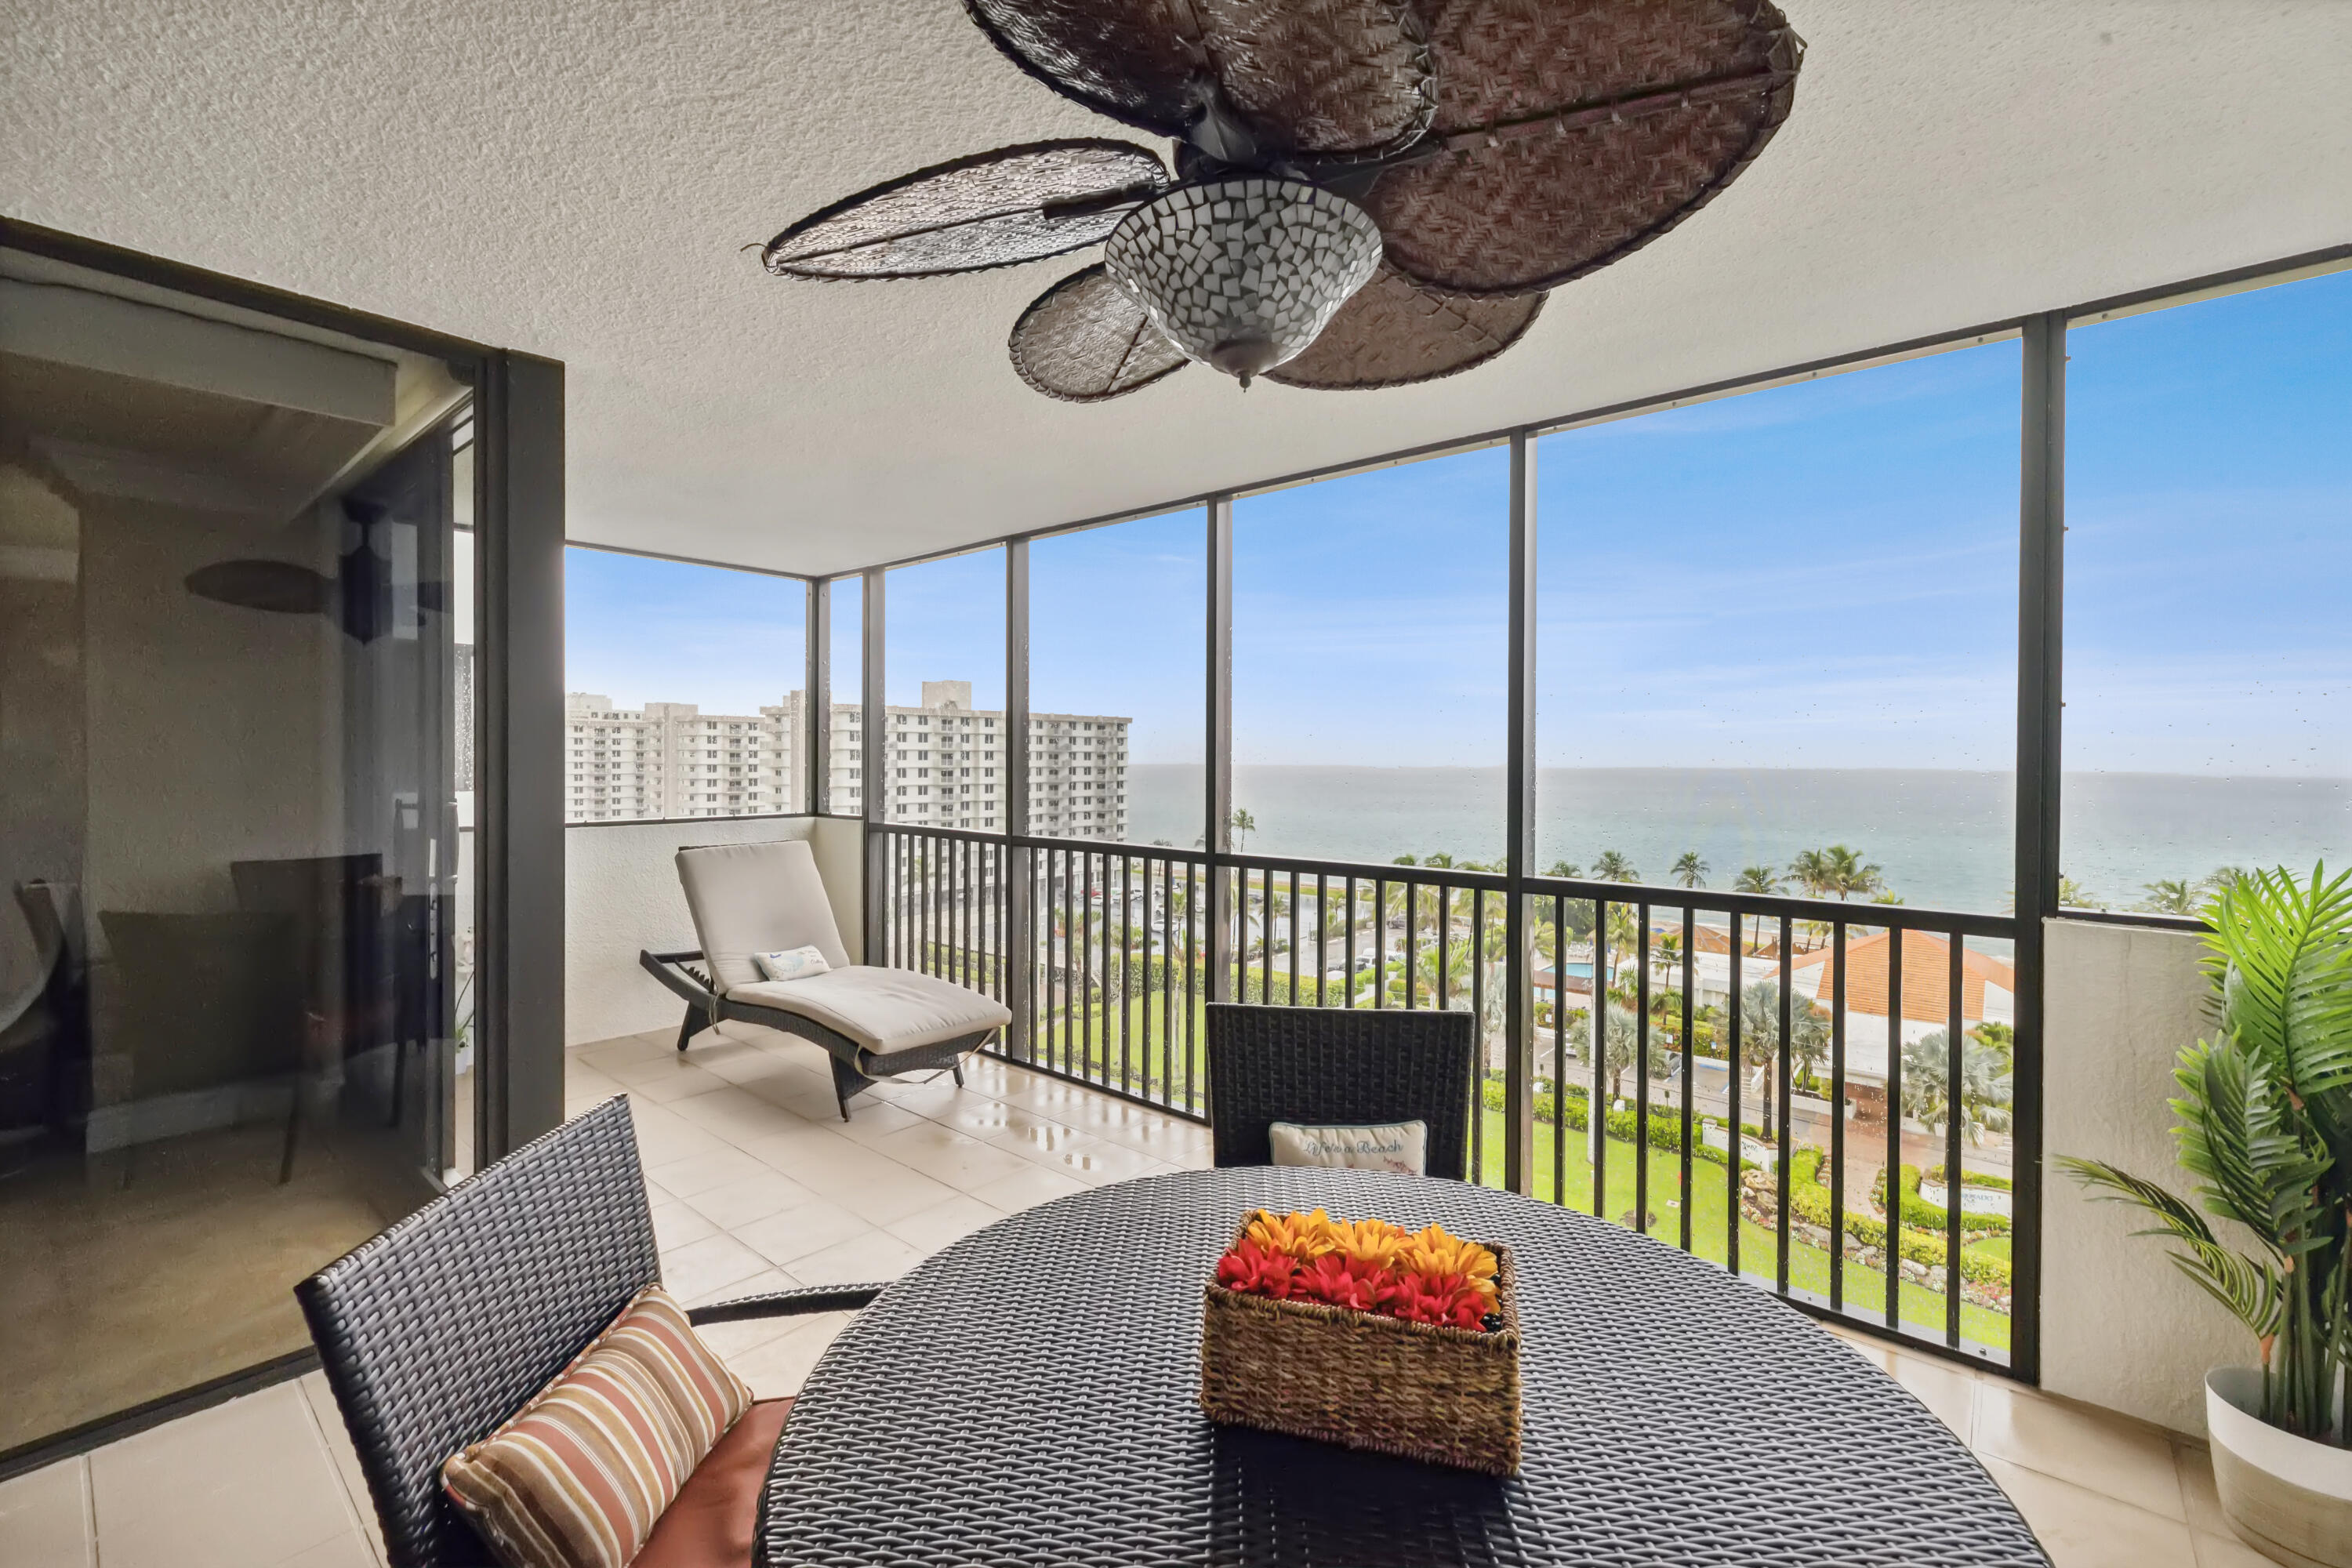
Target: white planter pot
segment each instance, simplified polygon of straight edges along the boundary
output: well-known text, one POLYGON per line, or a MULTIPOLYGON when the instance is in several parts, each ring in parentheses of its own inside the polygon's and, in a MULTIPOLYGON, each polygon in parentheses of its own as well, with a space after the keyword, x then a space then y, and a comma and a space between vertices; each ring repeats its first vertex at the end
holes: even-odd
POLYGON ((2261 1374, 2257 1368, 2221 1368, 2210 1373, 2206 1380, 2208 1425, 2218 1494, 2231 1528, 2248 1545, 2293 1568, 2352 1568, 2352 1450, 2301 1437, 2263 1423, 2252 1412, 2260 1409, 2261 1374))

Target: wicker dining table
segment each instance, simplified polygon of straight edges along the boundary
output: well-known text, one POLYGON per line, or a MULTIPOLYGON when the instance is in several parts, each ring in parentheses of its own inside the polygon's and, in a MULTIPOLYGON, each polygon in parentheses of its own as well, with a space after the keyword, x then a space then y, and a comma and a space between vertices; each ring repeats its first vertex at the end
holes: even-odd
POLYGON ((779 1441, 760 1507, 759 1560, 773 1568, 824 1564, 1313 1564, 1344 1568, 1452 1564, 2049 1568, 2032 1531, 1964 1446, 1907 1391, 1802 1315, 1713 1266, 1582 1214, 1454 1182, 1346 1171, 1256 1168, 1163 1173, 1074 1194, 1009 1217, 953 1245, 898 1280, 843 1331, 812 1372, 779 1441), (1413 1228, 1430 1223, 1515 1249, 1523 1334, 1525 1464, 1507 1480, 1209 1423, 1196 1405, 1202 1287, 1244 1212, 1319 1207, 1345 1219, 1376 1215, 1413 1228))

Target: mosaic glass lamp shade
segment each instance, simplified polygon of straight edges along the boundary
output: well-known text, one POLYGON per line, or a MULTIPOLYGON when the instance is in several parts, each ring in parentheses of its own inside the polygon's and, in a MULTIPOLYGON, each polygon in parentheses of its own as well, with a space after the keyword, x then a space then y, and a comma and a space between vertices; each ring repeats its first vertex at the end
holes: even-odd
POLYGON ((1237 377, 1243 383, 1304 353, 1354 292, 1370 279, 1380 265, 1382 243, 1378 226, 1355 203, 1304 182, 1251 176, 1180 188, 1131 212, 1110 235, 1105 249, 1105 268, 1140 302, 1154 327, 1189 357, 1237 377))

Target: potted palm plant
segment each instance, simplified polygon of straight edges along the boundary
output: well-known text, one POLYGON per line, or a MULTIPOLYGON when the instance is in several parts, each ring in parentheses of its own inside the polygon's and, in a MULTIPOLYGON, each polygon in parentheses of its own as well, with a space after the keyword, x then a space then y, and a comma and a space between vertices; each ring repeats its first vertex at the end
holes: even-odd
POLYGON ((2319 868, 2305 885, 2282 870, 2245 876, 2224 889, 2207 909, 2215 1029, 2183 1053, 2174 1074, 2183 1093, 2172 1101, 2180 1162, 2204 1210, 2241 1227, 2253 1245, 2232 1247, 2192 1204, 2156 1183, 2099 1162, 2068 1158, 2059 1163, 2101 1194, 2140 1206, 2155 1220, 2147 1232, 2175 1242, 2174 1262, 2251 1330, 2260 1349, 2258 1366, 2214 1369, 2207 1377, 2207 1407, 2218 1493, 2234 1530, 2252 1545, 2282 1563, 2352 1568, 2352 1447, 2347 1447, 2343 1381, 2352 1352, 2352 872, 2327 882, 2319 868))

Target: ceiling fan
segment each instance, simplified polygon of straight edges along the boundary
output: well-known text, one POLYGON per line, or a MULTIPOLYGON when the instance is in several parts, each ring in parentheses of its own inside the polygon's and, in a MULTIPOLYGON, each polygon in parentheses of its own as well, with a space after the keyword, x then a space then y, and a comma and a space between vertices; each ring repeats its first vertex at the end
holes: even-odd
POLYGON ((1009 340, 1013 365, 1034 389, 1067 401, 1095 402, 1136 391, 1197 360, 1234 376, 1325 390, 1397 386, 1468 370, 1512 347, 1538 314, 1547 290, 1630 254, 1706 203, 1752 162, 1789 112, 1804 46, 1769 0, 964 0, 971 18, 1022 69, 1083 106, 1175 142, 1173 174, 1150 148, 1118 140, 1074 139, 1008 146, 920 170, 837 201, 783 229, 761 252, 771 273, 820 279, 910 279, 999 268, 1105 244, 1103 259, 1056 282, 1022 312, 1009 340))

